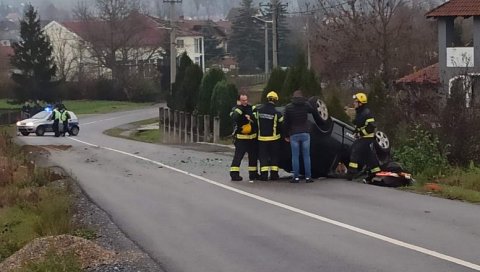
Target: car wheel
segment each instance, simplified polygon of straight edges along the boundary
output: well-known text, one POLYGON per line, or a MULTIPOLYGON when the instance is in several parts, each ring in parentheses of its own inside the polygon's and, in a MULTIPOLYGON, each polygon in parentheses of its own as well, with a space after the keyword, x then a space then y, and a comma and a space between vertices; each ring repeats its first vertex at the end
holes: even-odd
POLYGON ((75 126, 71 128, 69 132, 69 135, 73 136, 77 136, 79 132, 79 127, 77 126, 75 126))
POLYGON ((24 131, 20 133, 24 136, 27 136, 31 133, 28 132, 24 132, 24 131))
POLYGON ((310 105, 316 109, 317 109, 318 112, 322 120, 326 122, 329 118, 328 108, 325 102, 319 98, 317 97, 311 97, 309 100, 310 105))
POLYGON ((38 136, 43 136, 45 132, 45 128, 42 126, 38 126, 35 132, 35 134, 38 136))
POLYGON ((390 142, 387 135, 383 132, 381 131, 377 131, 375 134, 375 142, 376 148, 380 149, 383 152, 389 152, 390 150, 390 142))

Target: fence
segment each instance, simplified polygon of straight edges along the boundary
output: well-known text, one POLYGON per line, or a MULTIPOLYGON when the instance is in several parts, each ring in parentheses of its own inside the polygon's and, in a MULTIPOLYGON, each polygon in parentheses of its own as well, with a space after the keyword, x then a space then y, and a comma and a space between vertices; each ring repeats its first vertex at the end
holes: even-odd
POLYGON ((209 142, 218 143, 220 138, 220 120, 218 116, 212 117, 208 115, 200 115, 174 110, 168 108, 160 107, 159 110, 159 127, 161 132, 163 132, 163 143, 182 143, 205 142, 209 142))
POLYGON ((18 121, 22 119, 22 115, 21 111, 13 111, 10 110, 6 111, 0 111, 0 125, 7 125, 14 124, 18 121))

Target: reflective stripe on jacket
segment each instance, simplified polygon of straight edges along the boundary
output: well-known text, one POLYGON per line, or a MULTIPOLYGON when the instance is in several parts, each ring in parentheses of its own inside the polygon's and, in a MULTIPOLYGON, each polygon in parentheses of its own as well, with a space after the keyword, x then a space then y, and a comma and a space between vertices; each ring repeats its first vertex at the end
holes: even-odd
POLYGON ((234 132, 234 137, 238 139, 247 139, 245 140, 254 139, 257 137, 257 128, 256 121, 254 117, 253 111, 255 107, 250 105, 244 106, 238 105, 233 107, 230 115, 233 120, 235 125, 234 132), (242 133, 242 126, 249 124, 250 122, 251 127, 251 131, 248 133, 242 133), (245 115, 250 115, 251 121, 248 120, 245 115))
POLYGON ((277 140, 281 138, 281 130, 284 117, 282 115, 279 111, 277 111, 274 104, 269 102, 260 106, 255 109, 254 114, 258 124, 258 141, 272 141, 277 140))
POLYGON ((373 138, 376 130, 376 127, 375 120, 369 109, 364 105, 363 105, 356 109, 356 116, 353 122, 354 123, 356 132, 359 133, 362 138, 373 138))

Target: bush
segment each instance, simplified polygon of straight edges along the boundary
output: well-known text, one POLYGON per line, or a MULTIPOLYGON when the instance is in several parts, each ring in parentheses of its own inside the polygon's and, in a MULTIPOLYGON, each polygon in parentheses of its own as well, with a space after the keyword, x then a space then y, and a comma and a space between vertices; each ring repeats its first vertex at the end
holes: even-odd
POLYGON ((133 83, 133 85, 131 88, 131 92, 132 96, 130 100, 133 102, 154 102, 159 100, 161 94, 160 90, 160 86, 155 82, 152 80, 143 79, 139 79, 133 83))
POLYGON ((220 136, 226 136, 232 134, 233 123, 230 114, 232 107, 236 104, 236 100, 238 95, 238 91, 235 85, 227 82, 228 81, 222 81, 218 82, 213 91, 211 102, 211 112, 213 116, 220 116, 220 136))
POLYGON ((333 117, 346 123, 351 123, 350 117, 347 114, 344 109, 341 105, 340 101, 336 95, 331 95, 329 99, 326 101, 329 113, 329 115, 333 117))
POLYGON ((287 73, 287 72, 280 68, 275 68, 271 73, 267 84, 262 93, 261 102, 263 103, 267 102, 266 95, 267 97, 268 92, 272 91, 281 92, 287 73))
POLYGON ((210 104, 213 91, 214 88, 217 83, 223 80, 226 80, 226 77, 222 70, 214 68, 208 71, 204 76, 201 82, 200 87, 196 108, 199 114, 210 114, 210 104))
POLYGON ((394 154, 396 159, 397 159, 410 171, 414 174, 421 174, 428 178, 440 176, 445 173, 449 166, 447 158, 447 150, 442 150, 438 137, 425 130, 421 129, 418 125, 415 128, 411 130, 411 135, 406 144, 397 149, 394 154))

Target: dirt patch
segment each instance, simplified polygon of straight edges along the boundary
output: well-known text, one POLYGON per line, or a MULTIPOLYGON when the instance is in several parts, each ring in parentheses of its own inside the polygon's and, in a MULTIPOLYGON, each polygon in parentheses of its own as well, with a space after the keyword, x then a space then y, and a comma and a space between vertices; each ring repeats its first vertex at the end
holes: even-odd
POLYGON ((104 248, 91 241, 78 237, 67 235, 62 235, 58 236, 53 236, 35 239, 20 250, 8 258, 0 264, 0 271, 14 271, 23 267, 30 262, 37 262, 43 260, 49 252, 53 251, 57 254, 73 254, 78 258, 83 269, 114 263, 120 259, 125 258, 125 254, 118 254, 115 252, 104 248))
POLYGON ((73 146, 69 145, 24 145, 23 147, 22 145, 22 150, 28 154, 29 153, 33 153, 50 154, 49 149, 52 150, 52 149, 58 151, 65 151, 71 148, 73 146))

